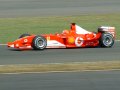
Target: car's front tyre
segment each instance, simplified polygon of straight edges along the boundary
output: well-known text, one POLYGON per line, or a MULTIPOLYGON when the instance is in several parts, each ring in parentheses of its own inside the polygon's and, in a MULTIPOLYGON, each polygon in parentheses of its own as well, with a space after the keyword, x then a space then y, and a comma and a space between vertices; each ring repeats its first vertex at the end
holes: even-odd
POLYGON ((38 36, 40 35, 36 36, 35 36, 32 42, 32 46, 34 50, 44 50, 45 49, 47 45, 47 41, 46 38, 45 38, 42 36, 38 36))

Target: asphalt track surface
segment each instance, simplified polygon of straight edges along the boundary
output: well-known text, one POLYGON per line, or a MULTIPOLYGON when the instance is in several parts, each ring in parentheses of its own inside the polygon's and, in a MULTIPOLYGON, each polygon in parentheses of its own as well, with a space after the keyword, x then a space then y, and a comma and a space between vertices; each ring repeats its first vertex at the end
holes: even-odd
POLYGON ((60 63, 77 62, 84 62, 101 61, 111 61, 120 60, 120 42, 115 42, 115 45, 111 48, 81 48, 65 49, 46 49, 42 51, 29 50, 23 51, 19 51, 11 48, 7 48, 7 46, 0 46, 0 63, 1 65, 6 64, 33 64, 50 63, 60 63))
POLYGON ((9 75, 5 74, 0 74, 0 89, 3 90, 120 90, 120 71, 100 71, 98 72, 76 72, 58 73, 47 73, 29 74, 13 74, 9 75))
POLYGON ((120 0, 0 0, 0 17, 21 17, 38 16, 61 16, 66 15, 64 16, 78 15, 85 14, 106 13, 113 13, 120 12, 120 0))

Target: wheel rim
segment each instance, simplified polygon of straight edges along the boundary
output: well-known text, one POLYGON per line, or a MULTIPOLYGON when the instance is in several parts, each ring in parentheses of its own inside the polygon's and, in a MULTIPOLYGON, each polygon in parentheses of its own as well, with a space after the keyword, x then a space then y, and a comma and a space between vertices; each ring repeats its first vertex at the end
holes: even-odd
POLYGON ((37 38, 36 41, 36 46, 39 48, 43 49, 45 45, 45 43, 43 39, 39 38, 37 38))

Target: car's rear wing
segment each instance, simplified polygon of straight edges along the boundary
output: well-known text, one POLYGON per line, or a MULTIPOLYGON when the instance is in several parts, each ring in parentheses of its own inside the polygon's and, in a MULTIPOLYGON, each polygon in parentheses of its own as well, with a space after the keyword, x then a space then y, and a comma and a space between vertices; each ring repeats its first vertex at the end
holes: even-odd
POLYGON ((116 34, 115 33, 115 27, 107 26, 101 26, 98 28, 98 32, 106 33, 104 32, 111 33, 115 39, 116 34))

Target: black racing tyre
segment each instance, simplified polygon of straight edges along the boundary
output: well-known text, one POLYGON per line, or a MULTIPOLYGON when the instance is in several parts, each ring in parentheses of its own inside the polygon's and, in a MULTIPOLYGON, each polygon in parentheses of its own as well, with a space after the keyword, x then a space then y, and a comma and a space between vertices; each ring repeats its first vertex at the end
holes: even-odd
POLYGON ((35 36, 32 42, 32 46, 34 50, 44 50, 45 49, 47 45, 47 41, 45 37, 41 36, 37 35, 39 36, 35 36))
POLYGON ((30 36, 30 34, 22 34, 22 36, 21 34, 19 38, 24 38, 22 37, 30 36))
POLYGON ((103 47, 112 47, 114 44, 114 38, 112 34, 108 33, 102 33, 100 40, 100 46, 103 47))

